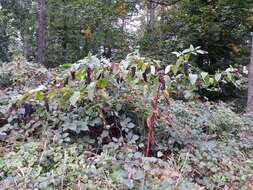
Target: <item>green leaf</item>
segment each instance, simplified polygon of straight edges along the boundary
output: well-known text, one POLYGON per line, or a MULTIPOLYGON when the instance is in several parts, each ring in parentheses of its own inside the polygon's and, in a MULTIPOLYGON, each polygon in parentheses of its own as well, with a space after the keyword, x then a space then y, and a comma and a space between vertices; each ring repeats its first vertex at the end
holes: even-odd
POLYGON ((182 56, 181 55, 181 53, 179 52, 174 51, 174 52, 171 53, 175 55, 178 57, 182 56))
POLYGON ((103 89, 106 88, 107 84, 107 81, 104 79, 99 79, 98 84, 97 82, 97 86, 99 89, 103 89))
POLYGON ((207 54, 208 54, 208 52, 203 50, 196 50, 197 53, 202 55, 207 54))
POLYGON ((69 100, 71 105, 74 106, 75 106, 80 96, 80 91, 78 91, 74 92, 74 93, 70 98, 69 100))
POLYGON ((196 50, 195 49, 193 45, 190 45, 190 46, 189 50, 192 51, 196 50))
POLYGON ((219 82, 221 78, 222 75, 220 73, 216 73, 215 76, 216 83, 217 82, 219 82))
POLYGON ((41 91, 39 91, 35 93, 35 99, 40 101, 44 100, 44 93, 41 91))
POLYGON ((165 74, 168 74, 169 73, 171 69, 171 65, 168 65, 165 69, 165 74))
POLYGON ((80 129, 80 131, 89 131, 88 124, 87 122, 81 121, 77 121, 75 122, 76 124, 80 129))
POLYGON ((205 80, 205 79, 208 75, 208 73, 206 72, 201 72, 200 74, 203 80, 205 80))
POLYGON ((174 75, 176 75, 178 71, 177 65, 173 64, 171 67, 171 69, 174 75))
POLYGON ((75 75, 76 80, 81 81, 85 79, 85 71, 83 70, 79 70, 75 75))
POLYGON ((71 68, 72 66, 72 64, 62 64, 64 65, 60 65, 61 70, 67 70, 71 68))
POLYGON ((69 130, 68 129, 72 131, 76 131, 77 129, 77 125, 74 123, 69 123, 67 122, 63 124, 63 131, 69 130))
POLYGON ((213 78, 209 78, 209 82, 208 80, 209 84, 209 85, 213 85, 214 83, 214 79, 213 78))

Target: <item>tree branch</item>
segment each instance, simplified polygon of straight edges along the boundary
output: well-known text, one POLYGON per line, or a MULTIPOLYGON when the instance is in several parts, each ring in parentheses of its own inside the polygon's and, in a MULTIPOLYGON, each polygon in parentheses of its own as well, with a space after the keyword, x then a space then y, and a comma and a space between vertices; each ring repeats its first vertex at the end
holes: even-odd
POLYGON ((179 2, 181 0, 176 0, 170 3, 168 3, 161 1, 151 0, 147 0, 150 2, 158 5, 171 6, 179 2))

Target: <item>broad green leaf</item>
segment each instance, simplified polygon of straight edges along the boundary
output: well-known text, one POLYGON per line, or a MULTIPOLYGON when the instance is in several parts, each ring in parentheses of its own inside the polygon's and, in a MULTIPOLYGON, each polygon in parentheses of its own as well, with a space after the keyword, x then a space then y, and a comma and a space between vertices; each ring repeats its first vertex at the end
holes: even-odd
POLYGON ((85 72, 82 68, 82 70, 80 70, 75 74, 76 80, 81 81, 85 79, 85 72))
POLYGON ((182 54, 187 54, 191 52, 191 49, 187 49, 183 50, 182 54))
POLYGON ((165 74, 168 74, 169 73, 171 69, 171 65, 168 65, 165 69, 165 74))
POLYGON ((78 91, 74 92, 74 93, 70 98, 69 100, 71 105, 74 106, 75 106, 77 102, 79 99, 80 95, 80 91, 78 91))
POLYGON ((196 50, 197 53, 203 55, 204 54, 208 54, 208 52, 203 50, 196 50))
POLYGON ((174 51, 174 52, 171 53, 175 55, 178 57, 182 56, 181 55, 181 53, 179 52, 174 51))
POLYGON ((183 58, 184 57, 181 57, 176 61, 176 65, 179 69, 180 65, 182 65, 183 59, 183 58))
POLYGON ((213 85, 214 83, 214 79, 213 78, 209 78, 208 83, 209 81, 209 85, 213 85))
POLYGON ((216 83, 217 82, 219 82, 221 78, 222 75, 220 73, 216 73, 215 76, 216 83))
POLYGON ((193 45, 191 44, 189 49, 190 51, 194 51, 195 49, 193 45))
POLYGON ((176 75, 178 71, 178 69, 177 65, 173 64, 171 67, 171 69, 174 75, 176 75))

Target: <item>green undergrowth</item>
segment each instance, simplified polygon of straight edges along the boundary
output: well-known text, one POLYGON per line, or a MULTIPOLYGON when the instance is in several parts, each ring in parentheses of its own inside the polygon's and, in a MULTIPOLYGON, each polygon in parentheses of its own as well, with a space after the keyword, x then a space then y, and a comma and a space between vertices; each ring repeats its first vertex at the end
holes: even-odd
MULTIPOLYGON (((227 187, 234 189, 243 189, 248 190, 252 185, 253 163, 253 121, 245 116, 235 113, 225 103, 211 103, 172 101, 170 108, 164 105, 163 109, 170 115, 171 125, 162 124, 156 128, 156 135, 155 144, 152 148, 153 156, 149 158, 144 156, 141 150, 145 137, 138 134, 134 144, 130 139, 126 141, 121 138, 114 138, 111 143, 98 146, 94 144, 94 140, 86 136, 66 135, 63 129, 47 128, 34 129, 23 127, 21 134, 27 134, 18 140, 13 142, 10 134, 10 141, 11 147, 4 144, 0 159, 0 169, 1 189, 118 189, 199 189, 203 186, 207 189, 223 189, 227 187)), ((17 134, 19 129, 10 133, 17 134)))
POLYGON ((106 149, 102 154, 96 154, 87 150, 87 144, 76 143, 69 145, 62 145, 52 144, 48 142, 38 142, 34 141, 29 143, 25 143, 15 147, 15 150, 7 154, 0 160, 1 178, 1 189, 109 189, 172 189, 176 188, 183 189, 189 188, 193 189, 200 187, 183 179, 178 167, 173 159, 169 159, 165 161, 154 157, 145 157, 134 149, 137 147, 129 147, 125 146, 116 151, 111 148, 106 149))
MULTIPOLYGON (((240 189, 245 190, 252 189, 253 183, 253 120, 244 115, 232 103, 211 102, 200 92, 225 93, 229 88, 240 90, 242 83, 242 75, 239 70, 231 67, 224 71, 211 75, 196 68, 188 63, 191 54, 206 53, 198 48, 191 47, 183 52, 174 52, 178 57, 177 63, 162 68, 157 61, 141 57, 138 51, 128 55, 126 59, 118 63, 113 62, 90 55, 74 64, 61 65, 61 70, 56 68, 50 72, 46 69, 29 66, 19 72, 11 86, 1 91, 0 110, 0 189, 132 189, 151 190, 162 189, 167 190, 240 189), (29 73, 32 77, 30 81, 22 78, 29 73)), ((21 65, 14 65, 16 69, 21 65)))
POLYGON ((252 163, 253 159, 253 120, 242 115, 234 113, 227 104, 221 103, 202 103, 194 102, 186 103, 177 101, 172 104, 170 112, 172 119, 171 126, 169 127, 165 126, 157 131, 157 136, 159 136, 159 143, 160 151, 171 153, 175 155, 178 161, 182 159, 185 163, 183 170, 188 179, 208 189, 222 189, 227 186, 233 189, 250 189, 252 182, 253 167, 252 163))

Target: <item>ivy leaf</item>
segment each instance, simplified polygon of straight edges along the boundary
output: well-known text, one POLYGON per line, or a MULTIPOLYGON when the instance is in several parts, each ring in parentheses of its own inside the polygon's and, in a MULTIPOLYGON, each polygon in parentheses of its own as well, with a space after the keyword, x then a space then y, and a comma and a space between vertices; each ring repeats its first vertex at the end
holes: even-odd
POLYGON ((74 94, 70 97, 69 101, 70 99, 70 104, 73 106, 75 106, 80 96, 80 91, 78 91, 74 92, 74 94))

